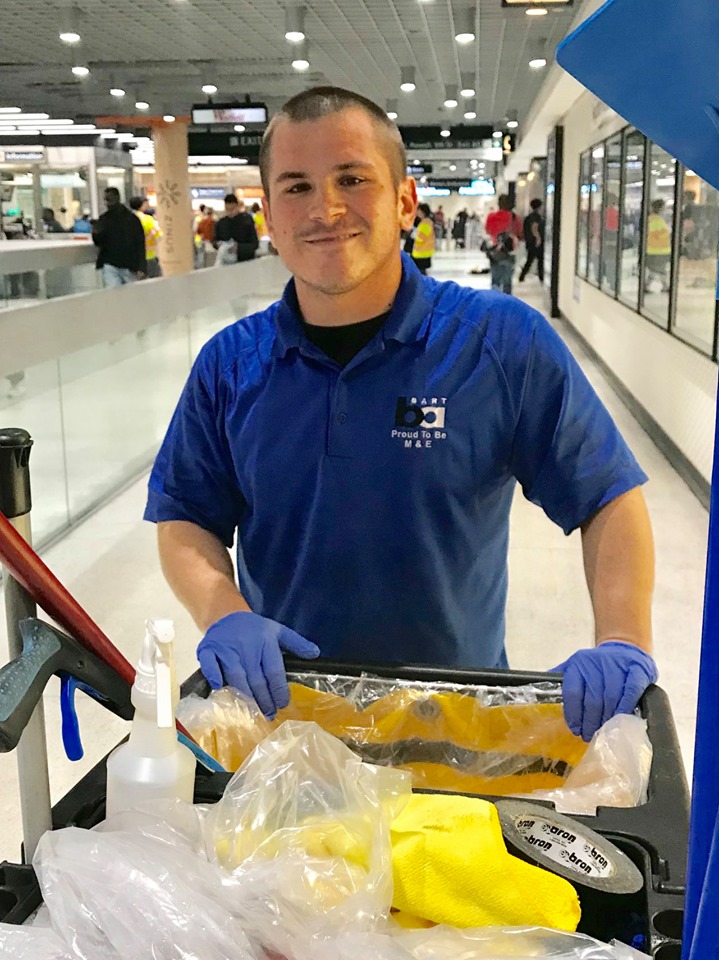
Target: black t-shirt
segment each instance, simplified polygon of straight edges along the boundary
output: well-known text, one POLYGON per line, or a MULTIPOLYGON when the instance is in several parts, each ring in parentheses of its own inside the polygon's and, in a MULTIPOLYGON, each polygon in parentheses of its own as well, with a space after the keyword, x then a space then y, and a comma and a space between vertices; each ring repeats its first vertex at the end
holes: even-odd
POLYGON ((542 215, 534 211, 524 218, 524 233, 525 245, 533 247, 542 246, 544 241, 544 219, 542 215), (539 244, 532 230, 532 224, 537 224, 540 238, 539 244))
POLYGON ((376 317, 348 325, 327 327, 310 324, 303 321, 303 327, 308 339, 328 356, 343 367, 347 365, 370 341, 382 327, 390 312, 390 310, 376 317))
POLYGON ((251 215, 245 210, 233 216, 225 216, 216 223, 214 233, 214 239, 215 243, 232 240, 236 241, 238 261, 252 259, 259 245, 254 221, 251 215))

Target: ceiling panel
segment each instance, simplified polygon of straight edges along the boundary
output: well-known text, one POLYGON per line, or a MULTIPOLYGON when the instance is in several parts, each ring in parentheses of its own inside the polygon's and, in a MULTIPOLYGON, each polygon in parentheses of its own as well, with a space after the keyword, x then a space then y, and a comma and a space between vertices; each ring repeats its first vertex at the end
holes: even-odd
POLYGON ((0 104, 74 117, 133 114, 136 96, 149 101, 152 113, 186 114, 191 104, 202 100, 201 83, 214 82, 219 88, 216 100, 250 97, 266 101, 273 111, 289 96, 313 84, 325 82, 352 87, 384 105, 388 98, 399 99, 399 123, 415 124, 462 120, 463 102, 452 112, 442 108, 445 84, 459 84, 461 71, 475 76, 478 123, 497 123, 513 108, 521 122, 535 98, 543 75, 527 66, 544 40, 549 61, 582 4, 577 0, 573 7, 550 9, 546 17, 527 17, 521 9, 502 8, 500 0, 307 0, 306 30, 310 45, 311 71, 301 75, 291 68, 292 47, 284 38, 284 2, 267 0, 80 0, 82 45, 79 54, 92 70, 89 78, 78 80, 69 73, 75 51, 57 38, 62 8, 42 0, 4 0, 0 38, 0 104), (470 6, 474 11, 477 41, 464 47, 454 41, 455 18, 470 6), (418 89, 410 95, 399 91, 399 69, 407 64, 416 67, 418 89), (124 87, 128 95, 121 101, 108 96, 112 84, 124 87))

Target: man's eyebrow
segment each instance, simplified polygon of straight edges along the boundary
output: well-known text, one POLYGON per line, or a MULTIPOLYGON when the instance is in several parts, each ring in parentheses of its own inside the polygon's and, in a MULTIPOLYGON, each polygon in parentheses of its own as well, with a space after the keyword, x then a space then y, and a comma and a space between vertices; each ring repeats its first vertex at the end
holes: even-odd
MULTIPOLYGON (((339 164, 334 167, 334 171, 345 171, 360 168, 369 170, 374 169, 374 164, 366 161, 350 161, 339 164)), ((280 174, 274 179, 277 184, 291 180, 296 180, 307 179, 308 174, 302 171, 295 171, 289 170, 280 174)))

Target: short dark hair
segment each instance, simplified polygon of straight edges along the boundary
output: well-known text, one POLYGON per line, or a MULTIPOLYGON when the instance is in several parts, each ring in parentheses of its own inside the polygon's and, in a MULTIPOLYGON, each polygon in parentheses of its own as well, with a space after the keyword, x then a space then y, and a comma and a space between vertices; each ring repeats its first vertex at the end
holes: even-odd
POLYGON ((507 194, 503 194, 498 196, 498 201, 499 209, 503 211, 511 211, 514 205, 509 195, 507 194))
POLYGON ((534 198, 530 203, 530 208, 535 211, 539 209, 543 205, 543 201, 538 198, 534 198))
POLYGON ((229 193, 224 196, 224 204, 238 204, 238 199, 235 194, 229 193))
POLYGON ((656 198, 658 199, 653 200, 651 204, 651 211, 654 213, 658 213, 665 205, 665 201, 660 198, 656 198))
POLYGON ((105 199, 110 200, 114 203, 120 203, 120 194, 119 190, 115 187, 107 187, 104 192, 105 199))
POLYGON ((431 214, 431 210, 430 206, 426 202, 418 203, 418 210, 421 211, 428 218, 431 214))
POLYGON ((381 107, 371 100, 357 93, 336 86, 318 86, 305 91, 289 99, 269 123, 262 141, 259 161, 262 183, 266 195, 269 199, 269 172, 272 138, 277 125, 283 121, 298 123, 320 119, 351 108, 362 108, 385 134, 390 142, 387 158, 389 163, 395 188, 405 179, 407 163, 406 151, 398 128, 381 107))
POLYGON ((135 196, 130 199, 129 204, 130 208, 135 211, 140 210, 142 206, 146 201, 146 198, 141 196, 135 196))
POLYGON ((42 210, 42 219, 54 219, 55 216, 53 208, 45 207, 42 210))

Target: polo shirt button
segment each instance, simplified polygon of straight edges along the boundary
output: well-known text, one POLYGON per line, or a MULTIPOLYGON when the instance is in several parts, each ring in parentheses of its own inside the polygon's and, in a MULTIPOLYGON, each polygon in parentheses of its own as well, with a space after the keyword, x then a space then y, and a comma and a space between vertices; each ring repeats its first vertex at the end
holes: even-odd
POLYGON ((344 424, 346 422, 347 418, 346 414, 340 412, 337 416, 337 420, 340 424, 344 424))

